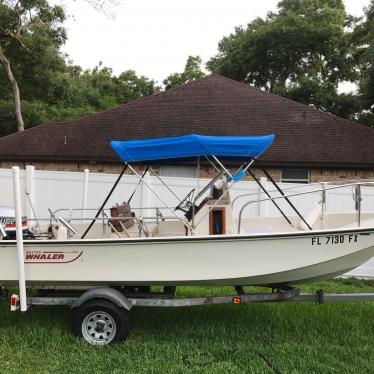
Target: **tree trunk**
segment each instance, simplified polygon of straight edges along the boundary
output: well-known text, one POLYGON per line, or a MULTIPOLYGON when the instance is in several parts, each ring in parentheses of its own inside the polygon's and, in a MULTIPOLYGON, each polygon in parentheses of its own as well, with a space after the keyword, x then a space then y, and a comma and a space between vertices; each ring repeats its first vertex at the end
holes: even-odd
POLYGON ((20 92, 19 89, 18 84, 15 78, 11 69, 10 63, 4 53, 2 48, 0 44, 0 61, 3 66, 6 73, 8 79, 12 87, 13 93, 14 108, 15 112, 17 126, 18 132, 24 131, 24 123, 21 110, 20 92))

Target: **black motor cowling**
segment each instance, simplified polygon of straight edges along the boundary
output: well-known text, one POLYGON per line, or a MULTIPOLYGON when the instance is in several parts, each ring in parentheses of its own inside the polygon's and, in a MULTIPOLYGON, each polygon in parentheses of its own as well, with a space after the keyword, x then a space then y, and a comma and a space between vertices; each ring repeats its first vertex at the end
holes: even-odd
MULTIPOLYGON (((3 240, 16 240, 16 228, 15 211, 12 207, 0 206, 0 223, 4 231, 5 235, 1 235, 3 240)), ((29 230, 28 225, 27 217, 23 215, 22 219, 22 223, 23 237, 26 240, 35 239, 34 234, 29 230)))

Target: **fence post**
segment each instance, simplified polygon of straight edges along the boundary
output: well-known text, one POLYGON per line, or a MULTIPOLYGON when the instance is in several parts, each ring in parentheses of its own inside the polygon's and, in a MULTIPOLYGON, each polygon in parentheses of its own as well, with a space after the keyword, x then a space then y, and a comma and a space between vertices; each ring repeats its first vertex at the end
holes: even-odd
POLYGON ((88 183, 89 169, 84 169, 83 174, 83 180, 82 199, 82 218, 84 218, 86 217, 86 213, 85 209, 87 208, 87 204, 88 188, 88 183))
POLYGON ((28 218, 35 219, 34 215, 33 208, 35 208, 34 184, 34 173, 35 167, 32 165, 27 165, 26 168, 25 192, 25 200, 26 214, 28 218))
MULTIPOLYGON (((264 217, 268 216, 268 213, 269 201, 263 201, 259 203, 259 215, 260 217, 264 217)), ((261 177, 260 180, 261 185, 263 186, 265 190, 268 190, 268 181, 266 177, 261 177)), ((266 194, 263 192, 262 192, 260 188, 259 198, 267 198, 266 194)))

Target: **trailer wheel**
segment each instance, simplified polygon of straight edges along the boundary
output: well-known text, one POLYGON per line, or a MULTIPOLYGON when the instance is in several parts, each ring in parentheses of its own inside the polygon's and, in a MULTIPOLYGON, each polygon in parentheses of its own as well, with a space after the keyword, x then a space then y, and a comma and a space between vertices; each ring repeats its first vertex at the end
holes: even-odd
POLYGON ((89 343, 95 345, 106 345, 116 343, 126 339, 129 333, 129 326, 125 310, 119 308, 111 302, 104 300, 93 300, 87 302, 80 307, 72 310, 72 331, 75 336, 81 336, 89 343))

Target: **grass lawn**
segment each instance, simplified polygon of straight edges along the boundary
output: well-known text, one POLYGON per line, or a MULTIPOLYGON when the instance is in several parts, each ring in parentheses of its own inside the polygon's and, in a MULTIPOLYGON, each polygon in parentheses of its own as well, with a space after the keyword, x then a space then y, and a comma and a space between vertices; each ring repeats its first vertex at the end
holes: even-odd
MULTIPOLYGON (((56 372, 71 373, 87 372, 166 373, 196 372, 211 373, 374 373, 374 303, 346 303, 318 305, 311 303, 267 303, 238 306, 232 305, 207 306, 175 309, 135 308, 130 314, 131 330, 129 340, 117 345, 102 347, 91 346, 70 334, 70 308, 54 307, 38 307, 24 315, 10 312, 6 303, 1 303, 0 308, 0 373, 56 372)), ((322 287, 328 293, 359 292, 374 292, 374 281, 340 280, 302 286, 302 292, 313 292, 322 287)), ((178 296, 197 296, 232 293, 228 288, 192 288, 184 287, 178 290, 178 296)))

